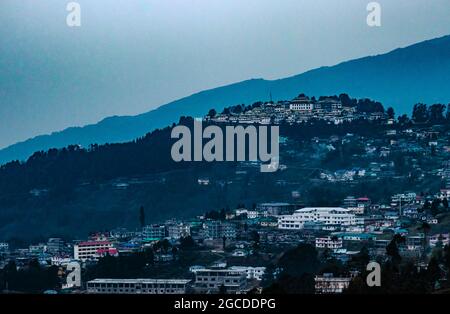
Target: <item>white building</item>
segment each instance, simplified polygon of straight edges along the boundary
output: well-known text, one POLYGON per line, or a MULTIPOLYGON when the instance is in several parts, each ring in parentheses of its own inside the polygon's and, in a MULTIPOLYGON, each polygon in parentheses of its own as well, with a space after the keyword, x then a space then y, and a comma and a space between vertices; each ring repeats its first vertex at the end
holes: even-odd
POLYGON ((333 237, 327 236, 329 237, 319 237, 315 239, 315 244, 316 248, 320 248, 337 249, 342 248, 343 244, 343 242, 342 238, 333 237))
POLYGON ((314 104, 310 99, 310 98, 303 95, 299 95, 299 96, 292 100, 289 105, 290 110, 299 111, 312 111, 314 108, 314 104))
POLYGON ((294 102, 290 104, 290 109, 296 111, 312 111, 314 108, 314 104, 310 102, 306 102, 298 101, 299 102, 294 102))
POLYGON ((351 210, 337 207, 315 207, 313 208, 305 208, 297 210, 291 215, 283 215, 278 217, 278 228, 288 230, 298 230, 303 229, 305 222, 311 222, 322 223, 326 225, 333 225, 348 226, 357 224, 355 214, 353 214, 351 210))
POLYGON ((247 275, 247 279, 251 280, 254 279, 261 281, 263 278, 264 272, 265 274, 266 267, 261 267, 243 266, 233 266, 228 269, 232 270, 241 271, 245 271, 247 275))
POLYGON ((45 252, 47 249, 46 245, 42 243, 38 244, 35 244, 29 245, 29 252, 32 253, 36 254, 45 252))
POLYGON ((187 286, 190 280, 184 279, 96 279, 87 282, 87 293, 94 294, 186 294, 187 286))
POLYGON ((67 266, 71 261, 72 263, 73 259, 69 257, 52 256, 51 259, 51 265, 62 266, 67 266))
POLYGON ((169 238, 177 240, 188 236, 190 235, 190 227, 188 224, 173 222, 168 222, 167 224, 166 222, 166 227, 168 235, 169 238))
POLYGON ((97 258, 107 253, 111 255, 116 255, 118 251, 114 248, 112 243, 108 241, 88 241, 86 242, 82 242, 74 245, 74 259, 84 261, 91 258, 97 258))
POLYGON ((247 275, 246 271, 241 270, 221 269, 200 269, 195 271, 195 288, 197 292, 204 293, 214 293, 218 292, 222 286, 226 289, 227 293, 240 293, 246 290, 247 284, 247 275))
POLYGON ((346 289, 347 289, 351 281, 352 277, 334 277, 334 275, 330 273, 326 273, 321 276, 315 276, 315 290, 316 294, 333 294, 342 293, 346 289))
POLYGON ((152 241, 158 241, 164 239, 166 236, 166 227, 165 225, 153 224, 154 225, 149 225, 144 227, 142 233, 144 238, 145 238, 152 241))
POLYGON ((450 244, 450 234, 446 233, 448 234, 436 234, 429 237, 429 243, 430 247, 434 247, 440 242, 443 246, 448 245, 450 244))
POLYGON ((250 219, 254 219, 258 218, 260 214, 259 212, 255 210, 241 209, 236 209, 235 211, 235 215, 238 216, 245 215, 243 214, 247 215, 247 218, 250 219))
POLYGON ((9 244, 4 242, 0 242, 0 252, 5 252, 9 250, 9 244))

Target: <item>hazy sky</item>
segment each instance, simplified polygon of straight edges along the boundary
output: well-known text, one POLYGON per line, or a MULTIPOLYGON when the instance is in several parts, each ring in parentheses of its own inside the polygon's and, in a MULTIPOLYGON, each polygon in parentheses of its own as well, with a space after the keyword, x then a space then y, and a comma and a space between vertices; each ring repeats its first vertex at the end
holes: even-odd
POLYGON ((0 0, 0 147, 40 134, 58 130, 71 126, 93 123, 107 116, 142 113, 170 101, 206 89, 251 78, 275 79, 292 75, 323 65, 331 65, 354 58, 381 53, 427 39, 450 34, 450 0, 379 0, 382 7, 382 27, 370 28, 366 23, 368 0, 108 0, 79 0, 81 7, 81 28, 69 28, 66 24, 66 0, 0 0))

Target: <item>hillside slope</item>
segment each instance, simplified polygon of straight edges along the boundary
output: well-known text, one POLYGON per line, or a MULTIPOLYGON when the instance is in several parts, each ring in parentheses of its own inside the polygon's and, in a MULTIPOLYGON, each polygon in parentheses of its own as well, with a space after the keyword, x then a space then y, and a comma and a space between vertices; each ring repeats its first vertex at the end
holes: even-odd
POLYGON ((398 113, 410 113, 413 105, 418 102, 433 103, 450 103, 450 35, 440 38, 429 40, 404 48, 398 49, 386 54, 358 59, 342 63, 336 66, 319 68, 293 77, 270 81, 261 79, 254 79, 198 93, 167 104, 147 113, 135 116, 109 117, 96 124, 83 127, 71 128, 49 135, 39 136, 0 150, 0 164, 16 159, 25 159, 35 151, 62 147, 72 144, 80 144, 86 146, 92 143, 123 142, 138 137, 156 128, 163 127, 177 121, 181 115, 201 116, 211 108, 221 109, 226 106, 243 103, 248 104, 260 100, 267 100, 271 92, 274 99, 291 99, 300 92, 312 95, 326 95, 346 93, 358 98, 367 97, 381 101, 386 106, 393 106, 398 113))

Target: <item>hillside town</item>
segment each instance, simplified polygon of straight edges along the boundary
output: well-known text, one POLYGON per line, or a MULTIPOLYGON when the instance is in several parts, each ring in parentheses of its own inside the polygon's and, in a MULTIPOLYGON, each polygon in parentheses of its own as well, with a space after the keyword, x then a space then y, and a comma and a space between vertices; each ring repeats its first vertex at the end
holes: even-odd
POLYGON ((356 104, 345 98, 344 102, 336 96, 326 97, 320 97, 318 100, 314 97, 311 98, 301 93, 299 96, 290 101, 282 101, 276 102, 270 101, 266 103, 256 103, 252 106, 240 108, 236 106, 233 108, 226 108, 222 113, 213 115, 208 115, 206 119, 213 122, 220 123, 259 124, 279 124, 283 123, 294 124, 298 124, 314 120, 321 120, 337 124, 341 124, 345 122, 351 122, 359 119, 376 120, 388 119, 388 115, 384 114, 383 107, 379 103, 368 111, 359 111, 356 104))
MULTIPOLYGON (((424 197, 411 192, 393 195, 390 204, 375 204, 367 197, 349 196, 342 200, 342 207, 307 207, 286 203, 262 203, 251 209, 239 208, 229 212, 213 212, 187 220, 171 220, 161 224, 146 225, 140 230, 119 229, 91 234, 87 239, 70 241, 59 238, 50 238, 46 243, 36 243, 26 248, 10 249, 8 243, 0 243, 1 260, 0 269, 14 263, 18 270, 29 267, 31 260, 37 260, 41 267, 57 267, 62 291, 74 293, 147 293, 151 294, 174 293, 217 293, 221 292, 243 294, 252 290, 260 291, 262 281, 267 277, 275 278, 280 269, 266 267, 278 258, 276 252, 303 243, 310 244, 319 252, 322 259, 326 255, 346 264, 365 249, 372 260, 387 259, 386 248, 396 235, 405 240, 398 246, 400 256, 415 260, 418 268, 426 268, 428 257, 434 250, 450 244, 450 233, 437 231, 450 223, 449 215, 442 221, 421 210, 430 200, 447 200, 450 190, 443 190, 436 194, 424 197), (82 274, 79 281, 67 281, 68 265, 74 262, 79 263, 83 269, 91 267, 106 257, 130 256, 149 250, 153 251, 146 265, 159 265, 159 267, 176 268, 183 256, 182 251, 191 251, 208 256, 210 263, 189 265, 178 270, 179 276, 168 278, 96 278, 86 281, 82 274), (258 262, 249 265, 252 260, 258 262), (256 254, 259 258, 251 259, 256 254)), ((347 274, 320 273, 315 276, 315 293, 342 293, 349 285, 357 270, 350 270, 347 274)), ((448 203, 444 201, 439 206, 448 210, 448 203)))
MULTIPOLYGON (((303 94, 289 102, 271 102, 227 108, 220 114, 212 111, 203 119, 208 123, 273 124, 299 125, 319 120, 326 124, 351 126, 357 121, 374 121, 379 128, 367 134, 343 132, 313 136, 298 140, 297 134, 281 134, 280 167, 266 187, 280 192, 281 198, 250 204, 239 204, 231 208, 214 208, 200 215, 157 221, 147 215, 144 207, 134 209, 139 228, 118 227, 108 231, 98 230, 81 239, 54 237, 27 246, 1 241, 0 246, 0 289, 6 292, 79 293, 96 294, 206 294, 217 293, 238 294, 300 291, 305 293, 334 294, 353 292, 364 275, 366 265, 371 261, 399 268, 412 264, 411 272, 426 279, 425 292, 448 289, 448 270, 445 266, 450 257, 450 214, 448 201, 450 197, 450 131, 445 126, 444 106, 440 106, 440 115, 434 123, 414 123, 423 107, 416 106, 412 119, 400 117, 396 120, 377 103, 369 102, 371 110, 361 111, 357 103, 346 96, 310 98, 303 94), (49 282, 37 284, 39 276, 51 278, 49 282), (289 276, 296 278, 295 285, 289 280, 289 276)), ((248 186, 257 185, 258 162, 241 162, 228 178, 218 177, 213 172, 196 174, 196 187, 206 194, 211 189, 232 187, 245 181, 248 186)), ((145 178, 119 178, 103 184, 103 188, 120 193, 147 182, 145 178)), ((50 192, 46 189, 29 190, 30 197, 40 199, 50 192)), ((151 184, 167 184, 168 178, 163 175, 151 184)))

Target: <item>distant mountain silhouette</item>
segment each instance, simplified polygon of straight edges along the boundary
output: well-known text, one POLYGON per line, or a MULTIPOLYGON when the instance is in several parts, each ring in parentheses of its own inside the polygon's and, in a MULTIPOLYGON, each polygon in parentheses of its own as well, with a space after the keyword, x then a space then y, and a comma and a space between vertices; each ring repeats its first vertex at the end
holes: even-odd
POLYGON ((92 143, 103 143, 124 142, 140 136, 156 128, 163 127, 178 121, 180 116, 203 116, 211 107, 220 110, 226 106, 245 103, 249 104, 261 100, 268 100, 270 92, 277 101, 290 99, 301 93, 312 95, 330 95, 347 93, 357 98, 368 97, 382 102, 385 107, 392 106, 399 113, 411 113, 412 106, 420 101, 429 104, 450 102, 450 35, 440 38, 429 40, 384 54, 353 60, 330 67, 323 67, 291 77, 271 81, 260 79, 253 79, 201 92, 167 104, 149 112, 135 116, 118 116, 107 118, 94 125, 70 128, 48 135, 39 136, 10 146, 0 151, 0 164, 15 159, 23 160, 36 151, 62 147, 72 144, 88 145, 92 143))

